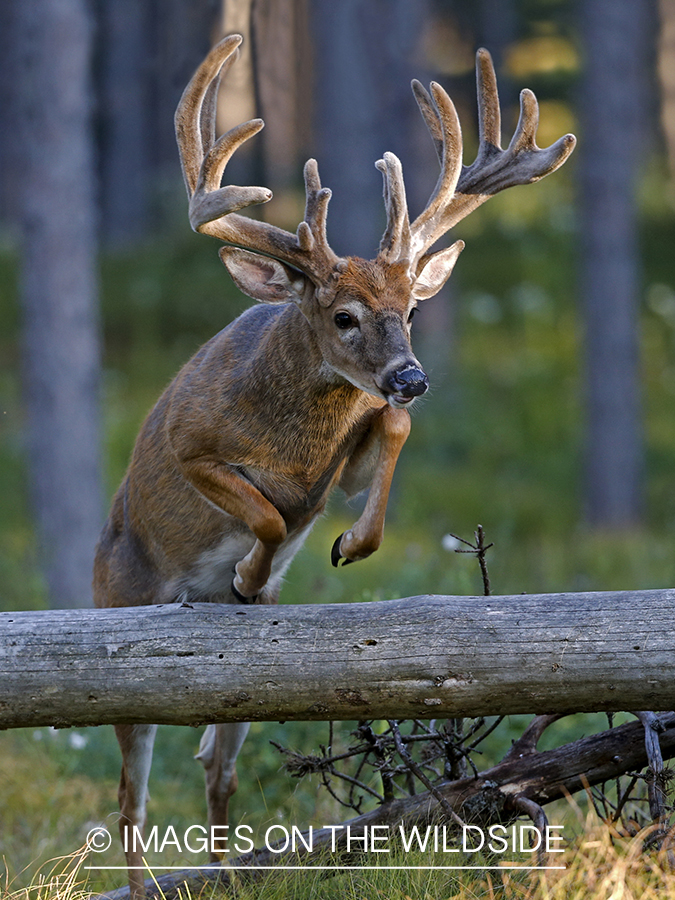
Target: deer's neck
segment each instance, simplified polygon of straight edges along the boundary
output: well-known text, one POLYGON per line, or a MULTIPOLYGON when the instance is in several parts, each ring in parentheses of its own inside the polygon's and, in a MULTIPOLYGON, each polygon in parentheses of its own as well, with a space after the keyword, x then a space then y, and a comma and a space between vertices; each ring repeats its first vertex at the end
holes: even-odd
POLYGON ((253 416, 274 444, 277 456, 287 456, 302 467, 312 466, 312 462, 336 453, 343 443, 349 440, 363 419, 383 404, 345 380, 325 363, 313 331, 302 313, 295 306, 287 306, 272 318, 259 346, 259 355, 244 389, 250 404, 254 407, 253 416))

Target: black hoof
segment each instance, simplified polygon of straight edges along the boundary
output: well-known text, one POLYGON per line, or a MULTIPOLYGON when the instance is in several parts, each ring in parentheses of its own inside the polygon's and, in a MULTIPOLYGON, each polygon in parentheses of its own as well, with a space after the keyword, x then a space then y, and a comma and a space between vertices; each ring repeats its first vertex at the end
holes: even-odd
POLYGON ((331 550, 331 562, 334 567, 338 567, 341 557, 339 550, 339 546, 344 533, 341 533, 338 537, 334 543, 331 550))
POLYGON ((348 559, 341 556, 339 548, 341 540, 345 533, 341 533, 336 540, 333 545, 331 552, 331 562, 334 567, 338 567, 340 563, 340 560, 343 560, 342 564, 343 566, 353 563, 355 560, 348 559))
POLYGON ((241 594, 236 588, 233 581, 231 585, 231 590, 236 600, 243 604, 248 605, 254 604, 257 598, 257 594, 251 597, 247 597, 241 594))

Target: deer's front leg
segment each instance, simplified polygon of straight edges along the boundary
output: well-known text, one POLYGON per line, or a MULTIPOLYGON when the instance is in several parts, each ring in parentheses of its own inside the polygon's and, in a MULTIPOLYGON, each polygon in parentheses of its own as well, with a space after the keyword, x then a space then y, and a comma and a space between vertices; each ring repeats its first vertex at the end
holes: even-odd
POLYGON ((185 475, 198 491, 225 512, 243 521, 257 538, 251 551, 236 564, 232 588, 236 597, 243 602, 252 602, 269 579, 274 555, 287 536, 287 528, 284 519, 274 506, 249 482, 227 465, 206 459, 197 459, 184 464, 183 469, 185 475))
POLYGON ((368 485, 360 483, 364 472, 373 467, 373 456, 375 460, 368 498, 363 513, 351 529, 343 533, 336 541, 330 558, 336 567, 343 558, 346 564, 367 557, 377 550, 382 541, 387 503, 394 471, 400 451, 410 432, 411 423, 408 411, 387 406, 375 419, 368 433, 348 462, 339 483, 349 494, 368 485))

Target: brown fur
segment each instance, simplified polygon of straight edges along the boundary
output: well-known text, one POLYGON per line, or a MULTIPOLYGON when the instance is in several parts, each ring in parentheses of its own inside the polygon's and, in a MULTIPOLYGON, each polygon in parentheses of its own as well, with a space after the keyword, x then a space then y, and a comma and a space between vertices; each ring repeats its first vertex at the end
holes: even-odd
POLYGON ((406 261, 388 263, 379 258, 372 260, 367 260, 356 257, 348 257, 348 266, 339 279, 338 292, 343 292, 362 298, 375 312, 387 309, 398 312, 402 315, 406 313, 410 304, 411 284, 406 261))

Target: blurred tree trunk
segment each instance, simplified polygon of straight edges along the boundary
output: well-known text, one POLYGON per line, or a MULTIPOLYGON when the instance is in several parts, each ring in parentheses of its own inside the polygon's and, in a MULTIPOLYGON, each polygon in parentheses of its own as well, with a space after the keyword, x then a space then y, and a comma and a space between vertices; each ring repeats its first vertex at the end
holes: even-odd
POLYGON ((273 4, 256 0, 252 6, 252 30, 254 50, 254 67, 258 105, 257 115, 265 120, 265 128, 262 133, 263 163, 262 183, 272 185, 275 191, 299 184, 302 164, 301 156, 309 142, 309 127, 311 103, 310 82, 310 40, 307 31, 307 0, 278 0, 273 4))
POLYGON ((586 58, 581 84, 582 137, 579 154, 579 178, 581 221, 581 288, 586 337, 586 390, 587 394, 586 481, 587 518, 592 525, 604 527, 625 527, 638 522, 642 516, 643 445, 638 367, 638 341, 639 257, 635 192, 640 153, 644 148, 646 98, 644 80, 647 72, 651 0, 587 0, 580 4, 580 23, 586 58))
POLYGON ((175 110, 184 89, 196 69, 220 34, 220 24, 222 16, 222 0, 148 0, 153 30, 153 40, 148 58, 150 69, 149 142, 158 204, 154 220, 157 226, 165 218, 164 213, 173 210, 179 199, 181 213, 184 217, 184 196, 173 123, 175 110))
POLYGON ((658 54, 659 58, 658 63, 661 93, 661 122, 669 166, 670 182, 670 196, 671 204, 675 198, 675 0, 659 0, 660 25, 658 54))
POLYGON ((152 161, 149 145, 149 73, 151 69, 153 23, 150 18, 148 4, 137 0, 101 0, 98 9, 98 67, 99 94, 101 237, 106 244, 114 248, 132 244, 145 236, 149 225, 149 208, 152 179, 152 161))
POLYGON ((101 235, 104 242, 113 248, 129 246, 146 236, 155 235, 171 221, 171 213, 184 199, 173 125, 174 111, 185 86, 218 35, 223 0, 100 0, 97 7, 97 87, 99 102, 99 151, 102 214, 101 235))
POLYGON ((411 64, 427 9, 427 3, 414 0, 346 0, 337 4, 331 0, 315 0, 311 7, 314 54, 315 99, 315 138, 323 183, 334 191, 328 222, 331 243, 338 254, 354 254, 371 258, 377 249, 384 227, 381 177, 373 167, 387 149, 396 152, 406 162, 406 151, 411 145, 410 122, 419 115, 409 89, 412 74, 420 75, 411 64))
POLYGON ((99 453, 99 343, 97 310, 96 227, 90 72, 92 23, 87 0, 25 0, 16 6, 18 70, 16 82, 20 97, 23 162, 19 199, 22 229, 21 272, 21 298, 23 313, 23 370, 27 417, 28 472, 50 600, 55 607, 90 605, 91 565, 102 513, 99 453))
POLYGON ((20 150, 16 129, 17 103, 17 92, 14 87, 16 80, 16 8, 21 0, 4 0, 0 5, 0 198, 0 226, 10 227, 15 224, 17 208, 17 180, 14 174, 18 171, 17 160, 20 150))

